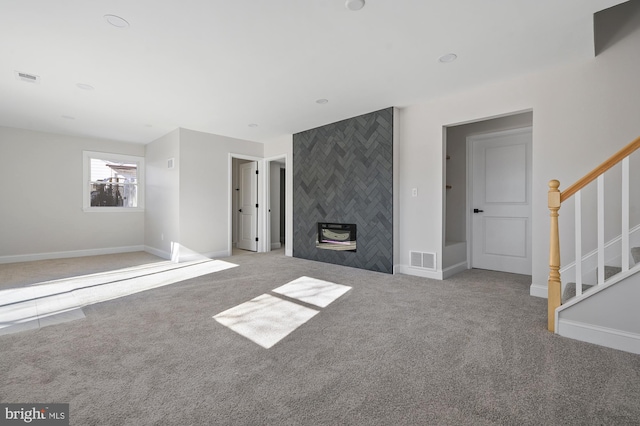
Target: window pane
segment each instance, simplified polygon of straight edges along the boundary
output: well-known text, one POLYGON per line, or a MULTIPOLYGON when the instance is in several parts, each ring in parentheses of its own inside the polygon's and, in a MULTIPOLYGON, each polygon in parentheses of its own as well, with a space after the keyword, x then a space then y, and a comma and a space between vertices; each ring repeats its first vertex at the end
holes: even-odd
POLYGON ((114 178, 114 182, 109 182, 105 183, 101 182, 91 182, 91 206, 112 207, 137 207, 137 185, 118 183, 116 183, 114 178))
POLYGON ((127 163, 91 158, 90 164, 91 198, 90 206, 115 207, 137 207, 137 185, 138 181, 137 176, 137 163, 127 163))

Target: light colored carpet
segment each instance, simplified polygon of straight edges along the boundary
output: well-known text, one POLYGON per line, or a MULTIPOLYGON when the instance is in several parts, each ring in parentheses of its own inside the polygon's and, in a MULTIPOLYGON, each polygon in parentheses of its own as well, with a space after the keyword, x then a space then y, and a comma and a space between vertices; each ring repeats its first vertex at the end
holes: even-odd
MULTIPOLYGON (((471 269, 444 281, 401 275, 384 274, 270 254, 245 254, 224 259, 237 267, 85 307, 85 319, 0 337, 0 401, 70 403, 70 425, 395 425, 640 425, 640 356, 563 338, 546 331, 546 300, 528 296, 532 277, 471 269), (323 309, 305 306, 320 312, 267 350, 215 320, 211 317, 264 294, 278 297, 273 288, 304 276, 352 288, 323 309)), ((27 282, 45 281, 36 264, 9 267, 27 282), (40 278, 28 280, 29 270, 40 278)), ((58 278, 65 273, 60 265, 53 266, 58 278)), ((79 269, 84 261, 66 260, 79 269)), ((0 264, 0 278, 6 269, 0 264)))
POLYGON ((309 277, 301 277, 273 290, 273 292, 313 305, 324 308, 351 289, 350 287, 321 280, 309 277))
POLYGON ((241 335, 265 348, 270 348, 320 312, 316 309, 312 309, 296 302, 301 302, 318 307, 324 308, 348 291, 350 287, 308 277, 301 277, 271 291, 276 294, 288 297, 291 301, 285 300, 268 294, 264 294, 214 316, 215 320, 241 335))
POLYGON ((168 285, 231 268, 237 265, 219 260, 209 260, 180 263, 159 262, 118 270, 79 276, 32 284, 22 287, 8 288, 0 290, 0 334, 8 334, 84 318, 84 314, 81 308, 88 305, 101 302, 168 285))
POLYGON ((219 323, 265 348, 270 348, 310 319, 320 312, 267 294, 263 294, 249 301, 227 310, 212 317, 219 323))

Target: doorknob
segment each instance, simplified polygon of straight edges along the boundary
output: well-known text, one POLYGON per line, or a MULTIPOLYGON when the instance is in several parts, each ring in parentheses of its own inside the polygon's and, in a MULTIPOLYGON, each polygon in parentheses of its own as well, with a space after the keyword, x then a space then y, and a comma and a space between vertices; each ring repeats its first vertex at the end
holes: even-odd
POLYGON ((485 211, 480 209, 474 208, 473 211, 473 213, 481 213, 485 211))

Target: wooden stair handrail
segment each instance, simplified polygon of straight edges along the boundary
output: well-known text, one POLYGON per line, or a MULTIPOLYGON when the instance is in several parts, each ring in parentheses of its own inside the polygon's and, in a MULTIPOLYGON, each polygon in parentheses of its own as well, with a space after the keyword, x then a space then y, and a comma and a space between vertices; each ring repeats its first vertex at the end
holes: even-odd
POLYGON ((636 150, 640 148, 640 136, 634 140, 590 172, 563 191, 561 192, 560 199, 560 203, 565 201, 577 192, 593 181, 599 176, 617 164, 636 150))
POLYGON ((548 331, 555 332, 555 311, 561 304, 561 279, 559 270, 560 268, 560 248, 558 222, 558 212, 562 203, 596 179, 601 175, 640 148, 640 137, 638 137, 575 183, 562 192, 559 191, 560 182, 556 180, 549 181, 548 200, 548 206, 550 213, 550 239, 549 262, 548 291, 548 331))

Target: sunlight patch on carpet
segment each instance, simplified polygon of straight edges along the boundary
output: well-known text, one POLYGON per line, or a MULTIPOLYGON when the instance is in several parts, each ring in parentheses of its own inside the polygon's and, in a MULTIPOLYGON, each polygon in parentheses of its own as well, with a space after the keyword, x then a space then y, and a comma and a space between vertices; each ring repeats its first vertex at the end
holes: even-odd
POLYGON ((271 291, 297 300, 320 307, 325 307, 351 289, 350 287, 304 276, 271 291))
POLYGON ((128 268, 121 270, 51 281, 24 287, 0 290, 0 335, 38 328, 66 321, 85 318, 81 308, 88 305, 106 301, 164 286, 235 267, 239 265, 219 260, 210 260, 180 263, 165 262, 154 266, 128 268))
POLYGON ((272 295, 264 294, 244 303, 213 316, 217 322, 229 328, 238 334, 265 348, 270 348, 312 318, 321 311, 296 303, 295 300, 311 305, 324 308, 351 289, 351 287, 303 276, 273 290, 274 293, 279 294, 293 300, 286 300, 272 295))
POLYGON ((270 295, 264 294, 249 301, 214 316, 215 320, 239 334, 265 348, 271 347, 320 312, 270 295))

